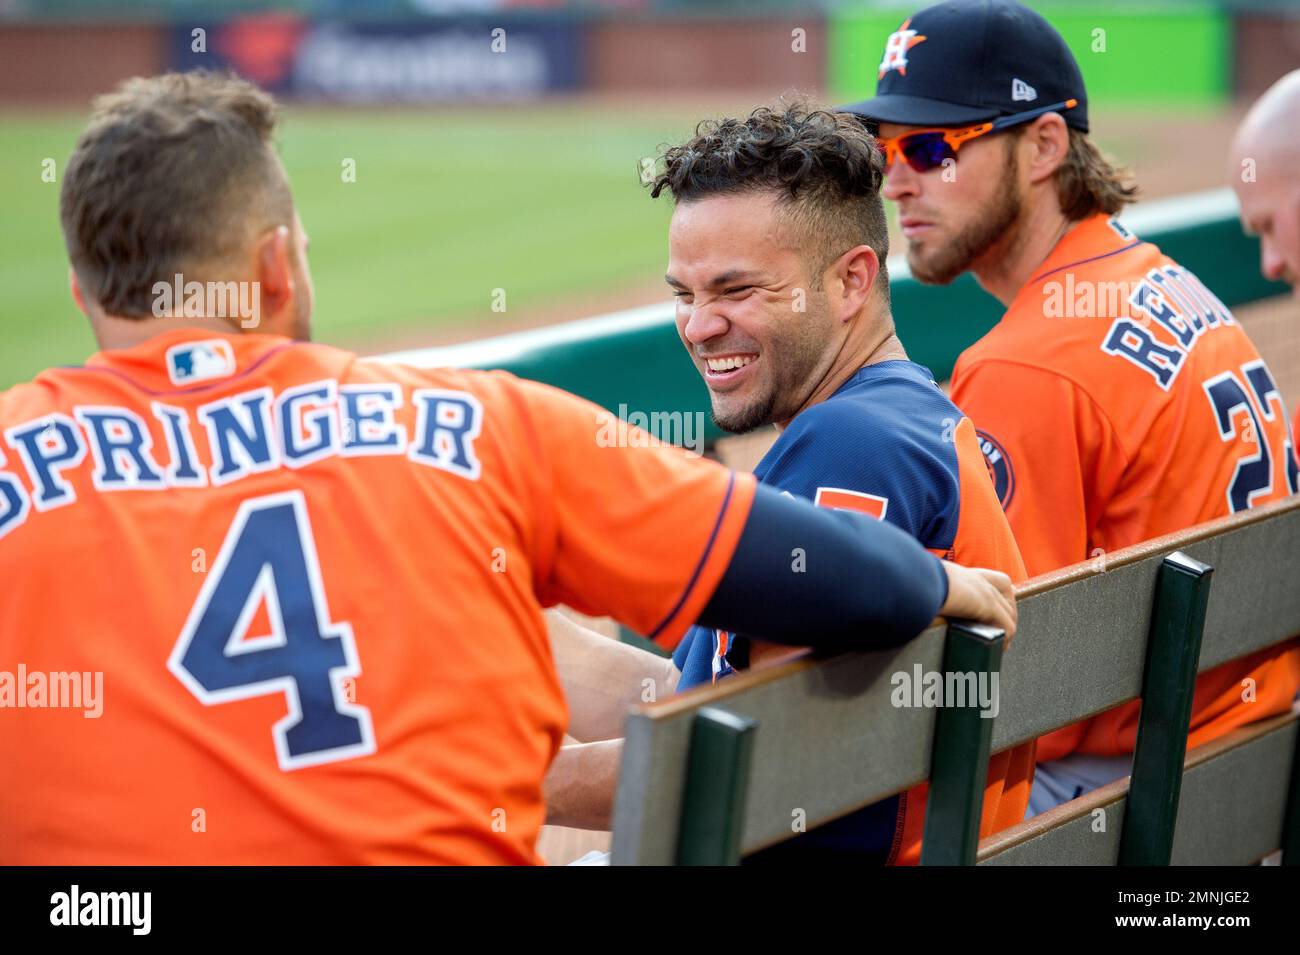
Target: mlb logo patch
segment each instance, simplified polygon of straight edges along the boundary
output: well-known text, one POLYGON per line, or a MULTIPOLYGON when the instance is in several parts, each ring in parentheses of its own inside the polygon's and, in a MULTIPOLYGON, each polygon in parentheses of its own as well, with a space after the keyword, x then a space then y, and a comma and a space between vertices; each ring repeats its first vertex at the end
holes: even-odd
POLYGON ((173 384, 184 385, 225 377, 235 373, 236 366, 233 350, 229 342, 220 339, 186 343, 169 348, 166 353, 166 360, 169 376, 173 384))

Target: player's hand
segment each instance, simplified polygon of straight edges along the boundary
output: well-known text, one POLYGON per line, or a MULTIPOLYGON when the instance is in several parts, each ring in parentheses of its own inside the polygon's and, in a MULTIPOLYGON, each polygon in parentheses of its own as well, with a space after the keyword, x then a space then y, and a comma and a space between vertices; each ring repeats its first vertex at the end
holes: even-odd
POLYGON ((940 610, 941 615, 950 618, 965 618, 1000 628, 1006 632, 1008 645, 1016 631, 1017 613, 1014 590, 1011 580, 1005 573, 982 568, 968 568, 946 561, 942 561, 949 583, 948 598, 940 610))

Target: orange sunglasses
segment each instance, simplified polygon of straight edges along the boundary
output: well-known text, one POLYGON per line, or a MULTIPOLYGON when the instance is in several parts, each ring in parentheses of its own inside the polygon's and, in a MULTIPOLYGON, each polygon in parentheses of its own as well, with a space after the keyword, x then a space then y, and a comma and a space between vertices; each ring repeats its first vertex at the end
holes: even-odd
POLYGON ((886 171, 892 167, 900 155, 915 172, 924 173, 940 166, 948 159, 955 160, 960 147, 973 139, 1029 121, 1050 112, 1067 110, 1078 105, 1078 99, 1070 99, 1063 102, 1001 117, 996 120, 962 128, 934 128, 910 131, 895 137, 876 137, 876 141, 884 153, 886 171))

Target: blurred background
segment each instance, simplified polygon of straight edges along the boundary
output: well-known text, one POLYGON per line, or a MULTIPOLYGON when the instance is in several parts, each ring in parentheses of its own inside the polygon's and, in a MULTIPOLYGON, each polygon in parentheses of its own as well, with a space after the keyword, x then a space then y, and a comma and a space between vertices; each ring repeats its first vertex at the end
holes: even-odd
MULTIPOLYGON (((466 340, 663 300, 669 202, 650 200, 639 180, 641 161, 706 117, 744 111, 793 90, 836 104, 871 95, 885 37, 922 4, 697 0, 302 0, 277 5, 241 0, 0 0, 0 389, 54 364, 81 362, 95 347, 66 291, 66 260, 57 220, 58 179, 93 96, 131 75, 202 66, 233 68, 285 100, 281 150, 311 242, 318 339, 370 353, 466 340)), ((1300 2, 1099 2, 1032 4, 1058 27, 1075 50, 1089 87, 1094 138, 1132 169, 1148 198, 1224 186, 1227 139, 1248 101, 1300 61, 1300 2)), ((1255 334, 1267 352, 1297 338, 1295 305, 1256 305, 1255 334)))

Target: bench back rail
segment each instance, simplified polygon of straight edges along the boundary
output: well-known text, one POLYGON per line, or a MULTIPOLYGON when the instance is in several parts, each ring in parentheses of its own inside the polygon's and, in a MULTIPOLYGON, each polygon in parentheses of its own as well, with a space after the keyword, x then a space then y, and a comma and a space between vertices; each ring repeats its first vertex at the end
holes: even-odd
MULTIPOLYGON (((745 855, 903 790, 933 776, 939 708, 911 703, 928 675, 945 671, 946 627, 935 625, 901 649, 818 659, 811 656, 767 670, 748 673, 634 711, 628 718, 622 768, 615 802, 612 859, 616 864, 670 864, 677 861, 694 721, 698 710, 711 706, 756 723, 737 851, 745 855)), ((1300 499, 1292 499, 1153 541, 1031 581, 1021 589, 1019 635, 1001 663, 989 751, 997 752, 1142 695, 1160 571, 1175 552, 1188 568, 1202 564, 1215 569, 1207 597, 1201 594, 1204 625, 1199 653, 1185 643, 1200 631, 1194 600, 1163 659, 1194 659, 1199 672, 1300 634, 1300 566, 1300 499)), ((1148 740, 1153 747, 1151 782, 1139 785, 1138 805, 1151 785, 1152 819, 1165 819, 1169 829, 1150 845, 1133 844, 1130 861, 1178 860, 1177 812, 1186 727, 1176 734, 1167 725, 1189 701, 1173 693, 1163 711, 1164 729, 1148 740)), ((973 861, 973 847, 966 845, 952 861, 973 861)), ((959 814, 956 832, 970 819, 959 814)))

